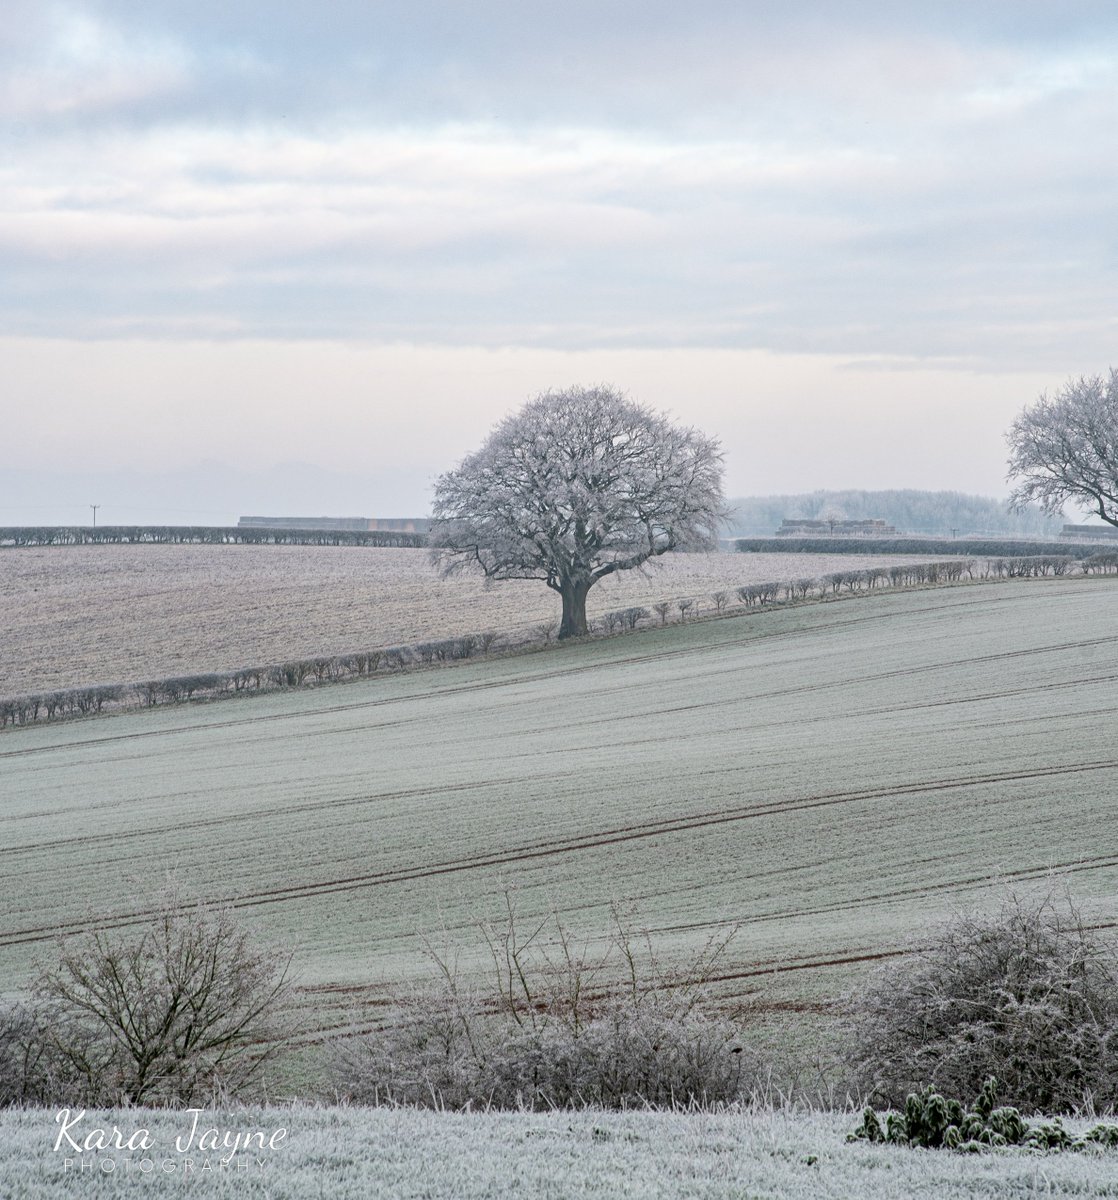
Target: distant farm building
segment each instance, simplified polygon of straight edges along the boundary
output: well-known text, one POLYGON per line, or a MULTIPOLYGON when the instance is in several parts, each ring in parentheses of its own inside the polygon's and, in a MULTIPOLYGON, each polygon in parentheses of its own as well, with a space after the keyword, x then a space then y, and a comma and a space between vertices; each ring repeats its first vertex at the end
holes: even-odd
POLYGON ((238 527, 302 530, 326 530, 425 533, 429 530, 430 518, 301 517, 241 516, 238 521, 238 527))
POLYGON ((810 537, 833 536, 884 537, 898 535, 898 530, 881 519, 859 520, 828 520, 784 519, 780 527, 776 532, 776 536, 806 536, 810 537))
POLYGON ((1105 540, 1118 540, 1118 527, 1106 525, 1087 525, 1065 524, 1059 537, 1073 539, 1089 538, 1105 540))

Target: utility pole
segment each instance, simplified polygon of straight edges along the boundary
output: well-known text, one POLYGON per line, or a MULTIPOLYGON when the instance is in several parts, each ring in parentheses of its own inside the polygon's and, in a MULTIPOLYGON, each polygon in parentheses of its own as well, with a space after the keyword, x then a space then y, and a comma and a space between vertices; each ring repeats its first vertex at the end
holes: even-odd
POLYGON ((956 528, 952 528, 951 533, 952 538, 954 539, 958 533, 958 529, 956 528))
POLYGON ((96 528, 96 515, 97 509, 102 506, 98 504, 90 504, 89 506, 93 511, 93 528, 96 528))

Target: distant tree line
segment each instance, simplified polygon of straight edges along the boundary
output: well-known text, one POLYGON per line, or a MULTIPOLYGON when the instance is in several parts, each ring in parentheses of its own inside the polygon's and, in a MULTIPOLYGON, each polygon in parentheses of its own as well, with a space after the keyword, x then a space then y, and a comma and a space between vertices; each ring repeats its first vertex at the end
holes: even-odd
MULTIPOLYGON (((555 621, 538 624, 522 636, 504 639, 493 630, 412 644, 336 655, 323 655, 227 671, 195 673, 127 684, 99 684, 0 698, 0 727, 95 715, 103 711, 210 700, 360 679, 419 666, 472 659, 498 648, 505 651, 533 643, 550 643, 556 631, 555 621)), ((679 622, 726 611, 734 597, 745 610, 760 609, 773 604, 827 599, 888 587, 939 586, 977 579, 1029 578, 1118 573, 1118 551, 1104 551, 1080 558, 1073 554, 948 559, 836 572, 818 576, 751 584, 712 593, 704 600, 692 596, 661 600, 650 607, 633 606, 603 614, 590 623, 589 632, 604 635, 635 629, 655 615, 663 626, 677 613, 679 622)))
POLYGON ((894 555, 935 554, 989 557, 1018 557, 1024 555, 1057 555, 1084 558, 1094 554, 1097 547, 1087 544, 1057 541, 1033 541, 1009 539, 858 538, 845 536, 840 538, 780 537, 736 539, 733 543, 734 550, 747 553, 894 555))
POLYGON ((1059 532, 1060 522, 1033 504, 1020 511, 1011 511, 1008 501, 950 491, 930 491, 910 489, 873 491, 853 489, 849 490, 737 498, 730 501, 731 514, 727 524, 733 536, 758 537, 772 535, 784 519, 819 519, 830 512, 846 520, 880 519, 904 532, 949 536, 954 529, 965 535, 1001 534, 1030 537, 1052 536, 1059 532))
POLYGON ((33 546, 66 546, 96 544, 197 544, 358 546, 418 548, 427 546, 427 537, 423 533, 383 530, 326 530, 238 527, 182 526, 47 526, 43 527, 0 527, 0 546, 28 547, 33 546))

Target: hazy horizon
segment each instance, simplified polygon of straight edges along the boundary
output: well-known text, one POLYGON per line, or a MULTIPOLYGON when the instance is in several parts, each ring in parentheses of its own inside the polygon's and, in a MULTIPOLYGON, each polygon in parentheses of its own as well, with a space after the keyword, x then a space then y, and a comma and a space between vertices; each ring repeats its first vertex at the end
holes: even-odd
MULTIPOLYGON (((418 493, 408 490, 406 479, 396 489, 393 476, 387 473, 372 483, 361 474, 327 470, 308 463, 290 462, 250 472, 211 460, 166 473, 148 473, 138 470, 57 473, 0 468, 0 498, 31 496, 38 502, 0 506, 0 526, 92 525, 92 504, 97 503, 97 525, 234 525, 242 515, 381 518, 429 516, 429 496, 409 505, 418 493), (100 496, 98 501, 87 501, 86 496, 100 496)), ((856 490, 882 491, 895 489, 864 489, 852 487, 784 489, 763 493, 727 492, 730 502, 856 490)), ((951 489, 911 489, 977 496, 983 494, 951 489)), ((1068 509, 1066 520, 1082 521, 1084 514, 1068 509)), ((786 516, 811 516, 815 513, 789 511, 786 516)), ((1006 495, 985 497, 1004 502, 1006 495)))

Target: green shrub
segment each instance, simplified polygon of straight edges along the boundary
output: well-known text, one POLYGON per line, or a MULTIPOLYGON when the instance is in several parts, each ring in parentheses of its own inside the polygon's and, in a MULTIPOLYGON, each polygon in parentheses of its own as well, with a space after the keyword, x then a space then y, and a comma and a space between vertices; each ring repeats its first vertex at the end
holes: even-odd
POLYGON ((885 1125, 871 1106, 864 1110, 861 1124, 846 1139, 851 1142, 860 1140, 929 1149, 945 1149, 967 1152, 1014 1146, 1043 1151, 1084 1150, 1094 1147, 1118 1148, 1118 1124, 1097 1124, 1085 1132, 1073 1136, 1058 1119, 1030 1125, 1015 1107, 995 1107, 998 1080, 991 1076, 983 1084, 974 1102, 967 1108, 958 1099, 947 1099, 930 1086, 908 1095, 902 1112, 889 1112, 884 1115, 885 1125))

